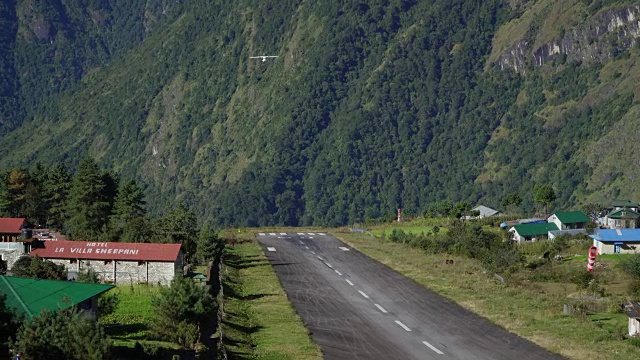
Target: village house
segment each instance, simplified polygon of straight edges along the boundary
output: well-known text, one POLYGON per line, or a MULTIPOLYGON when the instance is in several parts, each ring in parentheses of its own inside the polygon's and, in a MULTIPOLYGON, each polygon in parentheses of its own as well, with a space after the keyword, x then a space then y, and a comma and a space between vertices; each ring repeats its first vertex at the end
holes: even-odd
POLYGON ((475 212, 479 213, 477 214, 479 215, 474 218, 483 218, 495 216, 502 216, 503 214, 499 211, 482 205, 478 205, 470 211, 475 212))
POLYGON ((25 224, 25 218, 0 218, 0 242, 16 242, 20 239, 22 235, 22 231, 25 224))
POLYGON ((509 232, 512 233, 512 239, 519 244, 526 242, 532 242, 547 239, 549 231, 559 230, 555 223, 539 222, 541 223, 532 223, 516 225, 509 229, 509 232))
POLYGON ((640 332, 640 302, 631 302, 625 306, 624 312, 628 317, 628 332, 629 336, 637 336, 640 332))
POLYGON ((607 209, 604 216, 601 217, 597 220, 599 225, 610 229, 631 228, 640 228, 640 205, 637 203, 629 201, 614 201, 607 209))
POLYGON ((6 263, 8 269, 10 270, 15 262, 22 256, 28 254, 31 248, 31 230, 25 227, 26 222, 24 218, 0 218, 0 260, 6 263))
POLYGON ((551 215, 547 220, 550 223, 554 223, 558 228, 558 230, 584 229, 586 225, 590 220, 583 212, 579 211, 573 211, 571 212, 557 212, 551 215))
POLYGON ((127 284, 146 283, 168 285, 177 273, 183 271, 181 244, 98 242, 70 241, 47 241, 31 251, 31 256, 37 256, 65 266, 71 275, 91 270, 98 274, 103 282, 119 284, 127 284))
POLYGON ((44 311, 53 311, 73 307, 80 309, 84 315, 97 319, 98 315, 98 296, 113 288, 113 285, 84 283, 9 276, 0 276, 0 291, 6 298, 6 307, 12 309, 16 314, 30 318, 44 311))
POLYGON ((593 235, 590 235, 593 240, 593 245, 598 248, 598 254, 619 254, 640 252, 640 229, 596 229, 593 235))

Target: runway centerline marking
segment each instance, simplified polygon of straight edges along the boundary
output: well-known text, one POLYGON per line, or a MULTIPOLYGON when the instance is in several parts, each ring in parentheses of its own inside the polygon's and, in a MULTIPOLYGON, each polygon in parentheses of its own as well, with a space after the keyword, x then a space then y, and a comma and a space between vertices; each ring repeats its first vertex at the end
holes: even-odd
POLYGON ((387 312, 388 314, 388 311, 382 307, 382 306, 378 304, 374 304, 374 306, 376 306, 381 312, 386 314, 387 312))
POLYGON ((264 236, 267 234, 263 233, 259 233, 259 236, 264 236))
POLYGON ((307 246, 305 246, 305 249, 307 250, 311 249, 307 246))
POLYGON ((276 236, 276 233, 269 233, 270 236, 276 236))
POLYGON ((280 233, 280 235, 288 235, 285 233, 280 233))
POLYGON ((402 327, 405 331, 409 332, 412 330, 404 324, 398 320, 395 320, 395 323, 402 327))
POLYGON ((369 299, 369 296, 367 294, 360 290, 357 291, 361 294, 361 295, 367 299, 369 299))
POLYGON ((422 341, 422 343, 438 354, 441 355, 445 354, 444 353, 429 343, 425 341, 422 341))
POLYGON ((304 235, 304 233, 297 233, 297 235, 304 235))
POLYGON ((318 235, 323 236, 327 235, 324 233, 318 233, 318 235))
POLYGON ((338 247, 343 251, 351 251, 346 247, 338 247))
POLYGON ((300 244, 304 244, 304 242, 300 240, 299 241, 300 244))
POLYGON ((267 247, 267 250, 271 252, 276 252, 276 251, 275 247, 267 247))
POLYGON ((335 272, 340 276, 342 276, 342 273, 339 271, 334 269, 335 272))
POLYGON ((329 263, 325 262, 325 263, 329 268, 333 269, 333 266, 329 263))
POLYGON ((322 257, 320 256, 315 256, 320 260, 322 260, 322 257))
POLYGON ((354 286, 354 283, 352 282, 348 279, 346 279, 346 281, 349 285, 354 286))
POLYGON ((314 233, 308 233, 308 235, 312 236, 316 234, 314 233))
POLYGON ((315 251, 311 251, 311 253, 315 255, 316 254, 315 251))

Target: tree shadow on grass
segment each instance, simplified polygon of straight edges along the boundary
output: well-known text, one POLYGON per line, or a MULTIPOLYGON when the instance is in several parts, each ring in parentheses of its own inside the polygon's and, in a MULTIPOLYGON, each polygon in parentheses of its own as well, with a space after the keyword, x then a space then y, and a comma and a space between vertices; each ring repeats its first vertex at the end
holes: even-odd
POLYGON ((232 253, 228 253, 224 259, 224 264, 227 266, 232 267, 236 269, 244 269, 257 266, 268 265, 269 261, 259 256, 239 256, 232 253))
POLYGON ((143 333, 150 329, 147 324, 141 323, 135 323, 131 324, 122 324, 106 325, 104 328, 106 334, 114 338, 126 339, 131 340, 145 340, 148 338, 143 333))
POLYGON ((257 332, 263 328, 262 326, 246 326, 232 322, 227 320, 223 320, 223 324, 224 324, 228 327, 243 333, 247 335, 251 335, 257 332))
POLYGON ((224 286, 224 293, 225 297, 230 298, 237 299, 245 301, 249 301, 262 298, 268 296, 273 296, 278 294, 267 293, 243 295, 239 294, 236 290, 231 287, 224 286))

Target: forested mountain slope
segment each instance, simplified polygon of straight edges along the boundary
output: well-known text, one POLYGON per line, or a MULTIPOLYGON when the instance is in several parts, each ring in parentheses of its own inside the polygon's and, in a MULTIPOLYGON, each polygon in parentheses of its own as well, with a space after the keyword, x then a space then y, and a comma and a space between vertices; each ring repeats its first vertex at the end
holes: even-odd
POLYGON ((141 178, 148 193, 159 200, 154 211, 162 213, 162 205, 180 201, 220 224, 251 225, 341 224, 389 215, 402 206, 408 214, 423 213, 431 203, 446 199, 497 206, 505 193, 520 192, 525 199, 523 206, 531 211, 530 190, 537 184, 551 184, 559 195, 555 205, 564 209, 583 202, 639 196, 635 182, 640 170, 632 150, 639 139, 636 92, 640 8, 629 1, 482 1, 460 0, 347 2, 340 4, 299 1, 271 3, 243 0, 226 3, 186 0, 177 5, 160 0, 134 5, 120 1, 58 1, 73 16, 77 42, 69 44, 68 61, 55 62, 56 57, 27 41, 37 33, 20 14, 39 0, 4 5, 14 13, 14 25, 4 20, 0 24, 19 30, 0 39, 2 115, 13 130, 2 138, 0 168, 63 160, 72 166, 88 153, 129 177, 141 178), (96 27, 95 8, 105 9, 109 31, 96 27), (144 24, 166 14, 153 30, 144 24), (249 59, 256 55, 279 55, 277 59, 249 59), (20 56, 32 52, 29 63, 20 56), (98 48, 79 46, 99 42, 98 48), (24 74, 33 67, 34 78, 24 74))

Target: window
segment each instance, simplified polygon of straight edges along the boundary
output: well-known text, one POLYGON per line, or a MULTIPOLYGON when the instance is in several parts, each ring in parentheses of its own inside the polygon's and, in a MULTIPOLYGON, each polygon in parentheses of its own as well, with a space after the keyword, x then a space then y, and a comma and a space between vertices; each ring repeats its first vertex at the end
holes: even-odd
POLYGON ((614 253, 619 254, 621 249, 621 246, 616 244, 615 246, 614 244, 614 253))

